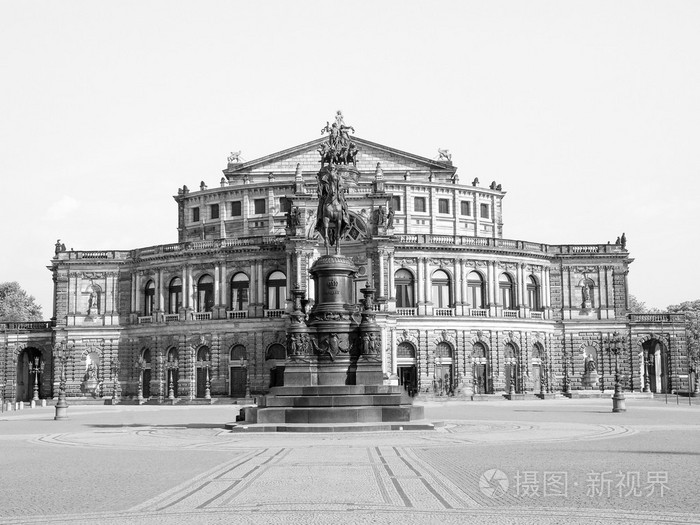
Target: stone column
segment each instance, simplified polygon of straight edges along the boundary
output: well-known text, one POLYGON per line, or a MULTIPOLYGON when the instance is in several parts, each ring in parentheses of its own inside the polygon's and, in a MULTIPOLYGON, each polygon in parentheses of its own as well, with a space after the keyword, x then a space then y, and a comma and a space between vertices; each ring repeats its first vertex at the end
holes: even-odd
POLYGON ((223 309, 225 315, 225 311, 228 307, 229 285, 227 274, 227 266, 225 261, 220 262, 220 271, 221 275, 220 286, 220 297, 219 302, 223 309))
POLYGON ((217 304, 221 304, 220 297, 220 265, 218 262, 214 264, 214 298, 217 304))
POLYGON ((460 258, 459 262, 460 272, 461 303, 461 315, 467 315, 468 311, 467 275, 466 266, 466 262, 460 258))
MULTIPOLYGON (((136 277, 135 272, 132 271, 131 275, 130 292, 131 295, 130 300, 130 313, 136 313, 136 304, 135 300, 136 296, 136 277)), ((76 313, 77 311, 77 292, 76 294, 76 313)))
POLYGON ((165 312, 166 309, 164 303, 164 297, 163 268, 157 270, 157 310, 160 312, 165 312))
POLYGON ((395 266, 394 253, 390 251, 388 261, 388 292, 387 296, 389 300, 395 300, 395 287, 394 280, 395 266))
POLYGON ((497 286, 496 265, 495 261, 489 261, 487 268, 487 290, 489 315, 493 317, 497 316, 497 304, 496 300, 497 286))
POLYGON ((390 331, 390 337, 388 341, 391 346, 391 368, 390 368, 392 377, 397 375, 397 353, 396 336, 396 332, 393 328, 390 331))
POLYGON ((423 258, 418 257, 417 260, 416 285, 416 303, 418 307, 420 313, 420 309, 424 309, 424 282, 425 278, 424 275, 424 271, 423 258))
POLYGON ((188 308, 194 310, 196 305, 195 296, 195 292, 193 278, 193 271, 191 266, 187 266, 187 296, 188 308))
POLYGON ((384 258, 385 252, 381 249, 378 250, 379 262, 379 288, 378 286, 379 293, 379 297, 386 298, 387 296, 385 292, 385 282, 384 275, 385 263, 384 258))
POLYGON ((134 301, 135 303, 134 312, 136 312, 139 316, 141 312, 141 273, 140 271, 135 273, 134 278, 135 276, 135 297, 134 301))
POLYGON ((256 313, 258 316, 262 316, 264 311, 265 303, 264 279, 263 274, 263 261, 256 261, 257 289, 258 293, 257 294, 258 311, 256 313))
POLYGON ((425 258, 423 261, 425 266, 424 276, 425 298, 425 307, 423 312, 420 312, 420 314, 425 315, 432 315, 434 306, 431 295, 432 277, 431 273, 432 271, 429 258, 425 258))

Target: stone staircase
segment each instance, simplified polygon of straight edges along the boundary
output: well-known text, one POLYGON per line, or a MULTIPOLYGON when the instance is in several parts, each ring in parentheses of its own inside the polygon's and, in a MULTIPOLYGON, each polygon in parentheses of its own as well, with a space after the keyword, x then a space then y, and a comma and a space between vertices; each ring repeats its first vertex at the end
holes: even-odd
POLYGON ((224 425, 230 430, 237 432, 322 432, 396 430, 432 430, 434 425, 423 420, 423 406, 414 406, 402 387, 393 385, 327 385, 323 386, 285 386, 272 388, 269 394, 258 399, 258 406, 243 408, 237 422, 224 425))

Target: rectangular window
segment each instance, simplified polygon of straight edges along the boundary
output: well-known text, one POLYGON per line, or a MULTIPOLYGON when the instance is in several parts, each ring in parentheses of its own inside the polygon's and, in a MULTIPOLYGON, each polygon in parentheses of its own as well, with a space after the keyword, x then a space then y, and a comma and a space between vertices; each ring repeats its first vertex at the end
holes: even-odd
POLYGON ((470 216, 471 214, 470 204, 472 204, 468 201, 461 201, 460 206, 460 211, 461 215, 470 216))
POLYGON ((487 204, 481 204, 480 207, 480 217, 485 219, 489 219, 490 216, 489 211, 489 205, 487 204))
POLYGON ((264 214, 266 211, 266 203, 265 199, 255 199, 254 202, 254 213, 257 214, 264 214))
POLYGON ((286 197, 280 197, 279 200, 280 205, 279 208, 282 213, 286 213, 291 211, 292 207, 292 202, 286 197))
POLYGON ((450 212, 449 200, 447 199, 438 199, 438 212, 441 213, 445 214, 449 214, 450 212))
POLYGON ((199 207, 195 207, 193 208, 192 209, 192 222, 198 222, 200 219, 200 211, 199 207))
POLYGON ((231 216, 241 216, 242 214, 242 208, 241 203, 240 201, 236 201, 231 203, 231 216))
POLYGON ((401 198, 398 196, 393 196, 391 199, 391 206, 395 212, 400 212, 401 210, 401 198))
POLYGON ((210 207, 210 219, 218 219, 219 217, 219 204, 212 204, 210 207))
POLYGON ((426 201, 425 197, 415 197, 414 200, 414 211, 417 212, 425 212, 426 210, 426 201))

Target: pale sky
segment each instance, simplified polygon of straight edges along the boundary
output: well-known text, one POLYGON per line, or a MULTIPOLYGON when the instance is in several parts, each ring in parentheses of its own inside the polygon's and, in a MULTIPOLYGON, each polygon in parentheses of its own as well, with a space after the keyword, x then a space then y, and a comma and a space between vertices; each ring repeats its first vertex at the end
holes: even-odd
POLYGON ((52 315, 52 281, 49 266, 56 239, 77 250, 130 249, 177 241, 177 209, 172 197, 180 186, 217 185, 229 151, 240 150, 247 161, 315 139, 339 108, 361 138, 434 159, 438 147, 450 149, 461 181, 497 181, 504 187, 504 238, 556 244, 605 243, 625 232, 632 258, 629 291, 650 306, 660 307, 700 298, 700 285, 692 276, 700 258, 697 229, 700 222, 700 1, 398 1, 267 1, 4 1, 0 2, 0 170, 2 181, 0 282, 17 281, 42 304, 46 320, 52 315))

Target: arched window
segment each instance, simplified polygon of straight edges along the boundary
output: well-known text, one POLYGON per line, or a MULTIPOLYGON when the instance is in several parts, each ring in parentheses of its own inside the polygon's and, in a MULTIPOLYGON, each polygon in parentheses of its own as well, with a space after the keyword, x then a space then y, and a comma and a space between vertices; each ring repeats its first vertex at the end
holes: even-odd
POLYGON ((242 272, 238 272, 231 278, 230 293, 230 306, 231 310, 236 310, 240 311, 247 310, 249 302, 249 280, 247 275, 242 272))
POLYGON ((205 345, 200 347, 197 352, 197 361, 200 362, 208 362, 210 359, 210 354, 209 347, 205 345))
POLYGON ((412 273, 405 269, 399 269, 395 274, 394 278, 396 297, 396 306, 400 308, 410 308, 414 307, 414 279, 412 273))
POLYGON ((284 273, 280 271, 274 271, 269 276, 267 282, 267 289, 268 309, 272 310, 285 308, 286 294, 286 277, 284 273))
POLYGON ((511 277, 506 273, 502 273, 499 279, 499 285, 500 299, 504 310, 511 310, 515 308, 514 291, 513 281, 511 277))
POLYGON ((485 292, 483 278, 479 272, 473 271, 468 274, 467 284, 468 282, 468 297, 471 308, 482 309, 485 307, 485 292))
POLYGON ((436 308, 449 308, 451 304, 450 289, 450 279, 448 274, 442 270, 436 270, 432 276, 432 302, 436 308))
POLYGON ((182 305, 182 280, 178 277, 176 277, 170 281, 168 290, 169 294, 168 307, 168 313, 173 314, 178 313, 179 309, 182 305))
POLYGON ((532 358, 535 359, 542 359, 543 355, 543 348, 541 344, 536 342, 533 346, 532 351, 532 358))
POLYGON ((174 362, 178 360, 178 352, 177 348, 170 348, 167 353, 167 361, 170 362, 174 362))
POLYGON ((155 307, 155 284, 153 280, 149 280, 145 287, 144 294, 145 301, 144 308, 144 315, 149 316, 153 315, 155 307))
POLYGON ((473 345, 472 352, 472 356, 475 358, 485 358, 486 356, 486 349, 484 344, 480 342, 478 342, 473 345))
POLYGON ((272 344, 268 349, 266 353, 266 360, 274 359, 278 360, 282 360, 286 359, 286 351, 285 347, 280 344, 272 344))
POLYGON ((505 346, 505 352, 504 350, 505 358, 508 359, 517 359, 519 352, 516 346, 512 343, 507 343, 505 346))
POLYGON ((401 342, 397 347, 397 358, 415 358, 416 353, 415 348, 412 343, 406 342, 401 342))
POLYGON ((526 289, 527 287, 527 303, 530 309, 534 311, 537 311, 541 309, 540 294, 540 288, 538 282, 534 276, 529 276, 527 280, 526 289))
POLYGON ((233 346, 230 353, 230 360, 232 363, 237 361, 246 360, 247 356, 246 348, 242 345, 238 344, 233 346))
POLYGON ((452 347, 449 343, 445 342, 439 342, 436 347, 436 357, 447 358, 452 358, 453 352, 452 347))
POLYGON ((141 353, 142 360, 148 365, 150 365, 151 361, 151 353, 150 349, 146 348, 144 348, 141 353))
POLYGON ((197 292, 196 296, 197 300, 196 307, 196 311, 201 312, 207 312, 211 311, 214 305, 214 281, 211 275, 205 274, 198 279, 197 286, 197 292))

